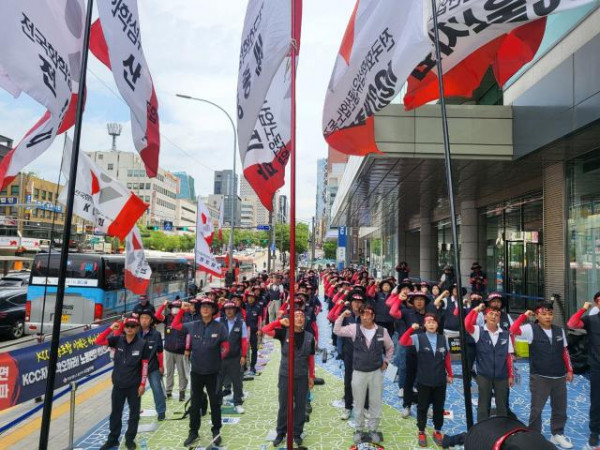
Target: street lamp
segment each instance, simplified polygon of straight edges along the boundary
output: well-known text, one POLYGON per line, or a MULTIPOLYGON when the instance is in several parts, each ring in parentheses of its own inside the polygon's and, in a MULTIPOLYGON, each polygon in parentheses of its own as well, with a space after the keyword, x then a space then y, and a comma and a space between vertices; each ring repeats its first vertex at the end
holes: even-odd
POLYGON ((229 268, 233 281, 233 278, 235 271, 233 255, 234 241, 235 218, 236 202, 237 193, 235 189, 236 183, 236 170, 237 148, 237 133, 234 121, 228 112, 223 108, 214 102, 204 99, 182 94, 176 94, 176 96, 185 99, 197 101, 209 104, 217 108, 225 114, 231 124, 234 138, 233 141, 233 179, 231 185, 231 230, 229 238, 229 259, 230 261, 229 268))

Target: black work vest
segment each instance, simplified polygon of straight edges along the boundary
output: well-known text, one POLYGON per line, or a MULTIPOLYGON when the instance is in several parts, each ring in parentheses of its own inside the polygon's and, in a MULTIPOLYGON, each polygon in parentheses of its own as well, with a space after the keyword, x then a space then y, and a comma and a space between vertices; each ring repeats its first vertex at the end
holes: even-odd
POLYGON ((281 300, 281 293, 279 287, 282 285, 273 285, 269 287, 268 291, 268 295, 270 300, 281 300), (277 287, 274 290, 273 287, 277 287))
MULTIPOLYGON (((171 327, 174 318, 173 314, 169 313, 165 319, 165 336, 164 347, 166 351, 173 353, 180 354, 184 354, 185 350, 186 333, 182 330, 177 330, 171 327)), ((191 316, 188 314, 184 314, 182 320, 182 324, 191 321, 191 316)))
POLYGON ((252 329, 257 330, 258 326, 259 319, 262 314, 262 306, 256 302, 253 304, 248 304, 246 308, 246 325, 252 329))
POLYGON ((551 341, 538 323, 531 325, 533 332, 533 342, 529 345, 530 359, 530 373, 550 377, 561 377, 566 375, 566 369, 563 358, 564 344, 562 328, 552 324, 552 337, 551 341))
POLYGON ((507 360, 509 345, 510 333, 506 330, 502 330, 498 337, 498 341, 494 347, 490 332, 480 325, 480 335, 476 347, 477 373, 489 379, 504 379, 508 378, 507 360))
POLYGON ((447 300, 447 306, 444 312, 443 318, 444 322, 444 329, 454 331, 459 331, 459 317, 453 314, 458 306, 457 300, 453 301, 450 297, 447 300))
POLYGON ((139 330, 138 337, 146 341, 149 352, 150 350, 150 355, 148 365, 148 373, 152 372, 159 369, 158 359, 157 354, 159 350, 162 351, 162 335, 158 331, 151 327, 146 335, 144 335, 142 330, 139 330))
POLYGON ((390 294, 386 294, 382 292, 377 292, 374 299, 371 303, 375 310, 375 319, 376 323, 386 324, 391 323, 395 320, 389 313, 390 309, 385 303, 390 294))
POLYGON ((239 358, 241 355, 241 345, 243 329, 242 329, 245 325, 241 318, 236 317, 234 324, 230 332, 229 329, 228 319, 225 316, 222 320, 222 324, 224 325, 228 332, 229 352, 226 357, 226 359, 233 358, 239 358))
POLYGON ((589 355, 588 359, 590 367, 594 369, 600 369, 600 314, 586 317, 584 321, 585 326, 588 336, 588 345, 589 355))
POLYGON ((114 368, 112 374, 112 382, 115 387, 126 389, 139 386, 141 382, 142 368, 142 362, 144 355, 148 355, 146 340, 140 338, 136 335, 131 343, 127 343, 125 335, 120 335, 115 347, 114 360, 114 368))
POLYGON ((376 330, 370 345, 368 348, 366 338, 362 332, 358 323, 356 329, 356 333, 354 341, 353 364, 353 370, 357 370, 363 372, 371 372, 381 368, 384 358, 384 328, 376 324, 376 330))
MULTIPOLYGON (((301 347, 299 349, 294 342, 294 378, 308 377, 309 371, 308 359, 312 352, 314 337, 310 332, 304 331, 303 335, 304 339, 301 347)), ((289 329, 287 329, 286 334, 285 341, 282 342, 280 367, 279 372, 279 376, 288 376, 289 339, 289 329)))
POLYGON ((446 385, 446 377, 445 360, 448 349, 446 345, 446 340, 444 336, 436 334, 436 349, 432 349, 429 339, 424 333, 417 335, 419 346, 417 354, 418 360, 417 374, 416 379, 417 383, 432 387, 446 385))
POLYGON ((202 320, 189 323, 188 328, 191 335, 191 370, 195 373, 203 375, 218 373, 221 367, 221 343, 227 338, 227 331, 223 324, 213 320, 207 326, 202 320))

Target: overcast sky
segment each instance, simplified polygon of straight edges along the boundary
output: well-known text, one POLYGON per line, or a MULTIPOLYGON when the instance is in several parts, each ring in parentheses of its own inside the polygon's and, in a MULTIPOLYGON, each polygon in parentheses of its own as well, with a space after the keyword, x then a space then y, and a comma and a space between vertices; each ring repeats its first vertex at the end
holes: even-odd
MULTIPOLYGON (((213 192, 213 170, 230 169, 232 165, 232 129, 226 117, 213 106, 174 97, 179 93, 205 98, 221 105, 235 118, 237 71, 240 41, 247 0, 208 1, 204 0, 138 0, 144 51, 154 82, 158 98, 161 123, 161 149, 160 166, 171 171, 186 171, 195 178, 196 192, 202 196, 213 192)), ((321 134, 322 107, 333 64, 349 17, 354 6, 354 0, 304 0, 302 40, 297 83, 297 217, 305 221, 314 215, 316 192, 316 160, 327 156, 327 146, 321 134)), ((88 74, 88 96, 82 138, 83 151, 109 150, 112 142, 106 130, 106 122, 119 122, 123 124, 123 132, 117 143, 119 150, 134 151, 130 128, 129 111, 119 95, 110 72, 90 55, 88 74)), ((23 93, 17 100, 0 90, 0 133, 18 142, 28 130, 44 113, 44 109, 23 93)), ((45 154, 27 168, 47 179, 57 181, 63 140, 61 135, 45 154)), ((241 173, 241 163, 237 154, 237 173, 241 173)), ((282 190, 289 194, 289 183, 282 190)))

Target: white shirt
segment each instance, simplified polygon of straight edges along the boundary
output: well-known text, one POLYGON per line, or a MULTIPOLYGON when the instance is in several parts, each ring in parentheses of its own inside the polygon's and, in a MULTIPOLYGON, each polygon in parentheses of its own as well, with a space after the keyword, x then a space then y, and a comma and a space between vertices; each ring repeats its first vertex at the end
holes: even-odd
MULTIPOLYGON (((530 344, 533 342, 533 330, 531 324, 525 324, 520 327, 521 335, 519 336, 520 340, 524 340, 530 344)), ((562 338, 564 347, 568 347, 568 343, 566 337, 564 329, 562 329, 562 338)), ((548 337, 550 342, 552 338, 552 329, 547 330, 543 328, 542 329, 548 337)))
MULTIPOLYGON (((482 329, 483 331, 487 331, 490 335, 491 340, 494 347, 496 346, 501 333, 503 331, 501 327, 498 327, 496 331, 492 332, 487 326, 487 323, 482 326, 475 326, 474 332, 470 334, 473 338, 476 343, 479 341, 482 329)), ((514 353, 514 349, 513 346, 512 341, 509 336, 508 341, 508 348, 509 353, 514 353)), ((506 343, 501 340, 501 344, 503 345, 506 343)))

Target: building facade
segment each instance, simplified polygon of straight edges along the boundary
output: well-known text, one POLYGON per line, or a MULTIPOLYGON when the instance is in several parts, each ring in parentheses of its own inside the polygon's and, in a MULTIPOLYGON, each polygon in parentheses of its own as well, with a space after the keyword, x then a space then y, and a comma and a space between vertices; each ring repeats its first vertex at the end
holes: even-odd
POLYGON ((140 222, 147 226, 158 226, 162 228, 166 222, 177 223, 177 197, 180 191, 180 178, 168 171, 159 167, 157 176, 151 179, 147 176, 143 162, 137 153, 117 151, 97 151, 95 152, 86 152, 97 165, 109 175, 121 182, 149 205, 147 212, 142 217, 140 222))
POLYGON ((178 198, 176 201, 176 217, 174 226, 177 228, 188 228, 185 230, 176 230, 177 233, 185 234, 194 233, 196 232, 197 208, 197 202, 184 198, 178 198))
MULTIPOLYGON (((543 42, 535 58, 501 89, 492 86, 466 105, 454 99, 448 107, 448 120, 453 161, 455 199, 458 213, 460 265, 463 285, 467 286, 471 264, 476 261, 484 266, 490 289, 505 292, 510 310, 517 312, 532 308, 542 299, 555 299, 557 320, 570 315, 600 289, 600 30, 596 25, 600 19, 600 11, 595 4, 549 17, 543 42)), ((426 105, 407 113, 401 105, 390 105, 375 117, 376 142, 383 155, 349 159, 332 207, 332 225, 349 227, 348 234, 355 233, 358 237, 354 243, 373 271, 383 276, 393 275, 396 262, 408 261, 413 276, 432 281, 438 280, 445 264, 453 264, 455 250, 451 236, 439 105, 426 105)))
POLYGON ((176 198, 180 199, 188 199, 195 203, 196 199, 195 186, 195 181, 193 177, 189 175, 185 172, 174 172, 173 175, 180 179, 180 188, 176 198))

